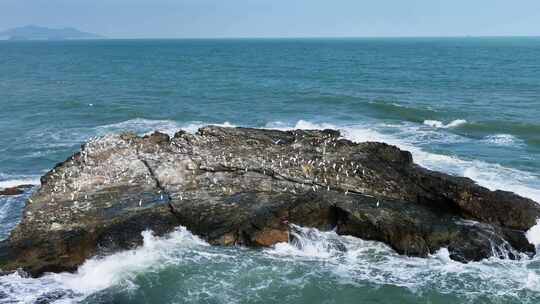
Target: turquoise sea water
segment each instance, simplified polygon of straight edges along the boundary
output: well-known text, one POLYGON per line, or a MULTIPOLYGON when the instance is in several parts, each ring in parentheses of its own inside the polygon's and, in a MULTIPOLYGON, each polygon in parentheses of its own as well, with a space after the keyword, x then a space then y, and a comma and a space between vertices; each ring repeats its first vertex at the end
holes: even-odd
MULTIPOLYGON (((36 183, 40 175, 78 149, 79 145, 91 137, 128 130, 143 134, 156 129, 171 133, 181 128, 191 131, 207 123, 268 128, 339 128, 347 139, 385 141, 412 151, 415 161, 426 167, 468 177, 489 188, 511 190, 540 202, 540 38, 408 38, 403 39, 119 40, 52 42, 0 42, 0 187, 23 183, 36 183)), ((51 275, 38 280, 22 278, 16 275, 0 278, 0 303, 33 302, 40 298, 63 303, 82 300, 87 303, 435 303, 538 303, 540 299, 540 260, 508 261, 490 260, 464 265, 449 261, 444 251, 429 259, 401 258, 381 244, 316 232, 302 235, 307 245, 283 244, 275 248, 261 251, 238 248, 213 248, 181 229, 166 238, 153 238, 148 232, 144 247, 100 260, 91 260, 75 274, 51 275), (341 241, 348 250, 340 253, 327 244, 341 241)), ((25 197, 0 198, 0 237, 5 238, 20 216, 25 197)))

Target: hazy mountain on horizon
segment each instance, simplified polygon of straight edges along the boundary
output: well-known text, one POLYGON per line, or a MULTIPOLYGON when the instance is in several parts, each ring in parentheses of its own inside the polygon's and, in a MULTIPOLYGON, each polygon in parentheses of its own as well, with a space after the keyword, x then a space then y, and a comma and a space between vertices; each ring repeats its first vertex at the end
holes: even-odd
POLYGON ((57 29, 50 28, 32 25, 27 25, 29 26, 18 27, 10 29, 4 31, 0 31, 0 39, 19 40, 62 40, 85 39, 99 39, 104 37, 96 34, 84 32, 74 28, 68 27, 57 29))

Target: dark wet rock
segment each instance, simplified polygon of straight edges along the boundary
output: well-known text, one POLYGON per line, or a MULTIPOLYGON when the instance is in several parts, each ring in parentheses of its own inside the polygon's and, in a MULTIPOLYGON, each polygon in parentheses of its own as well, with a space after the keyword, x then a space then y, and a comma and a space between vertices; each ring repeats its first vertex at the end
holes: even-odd
POLYGON ((33 187, 35 187, 32 185, 18 185, 18 186, 1 189, 0 190, 0 196, 9 196, 20 195, 24 193, 33 187))
POLYGON ((150 229, 160 236, 181 225, 215 245, 269 246, 289 239, 290 223, 325 230, 336 229, 337 233, 384 242, 402 254, 424 257, 442 248, 448 248, 451 258, 462 262, 479 260, 494 255, 506 258, 517 258, 520 252, 531 252, 535 250, 527 241, 524 234, 540 216, 540 208, 534 201, 506 192, 489 190, 475 184, 472 180, 431 171, 414 164, 410 153, 383 143, 355 143, 341 138, 337 130, 306 130, 286 131, 214 127, 201 128, 195 135, 180 131, 173 137, 159 133, 141 137, 131 134, 111 135, 86 143, 79 152, 43 176, 41 188, 29 199, 21 222, 6 241, 0 243, 0 260, 3 270, 22 268, 36 276, 48 271, 73 271, 87 258, 137 246, 142 242, 141 231, 150 229))

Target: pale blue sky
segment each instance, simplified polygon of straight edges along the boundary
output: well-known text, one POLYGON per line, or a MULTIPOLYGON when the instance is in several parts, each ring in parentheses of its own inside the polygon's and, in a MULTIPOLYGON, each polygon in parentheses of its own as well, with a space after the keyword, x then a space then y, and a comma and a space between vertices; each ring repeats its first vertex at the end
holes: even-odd
POLYGON ((529 35, 540 36, 540 0, 344 0, 0 0, 0 29, 30 24, 57 27, 71 26, 112 37, 124 38, 197 37, 322 37, 345 36, 454 36, 529 35))

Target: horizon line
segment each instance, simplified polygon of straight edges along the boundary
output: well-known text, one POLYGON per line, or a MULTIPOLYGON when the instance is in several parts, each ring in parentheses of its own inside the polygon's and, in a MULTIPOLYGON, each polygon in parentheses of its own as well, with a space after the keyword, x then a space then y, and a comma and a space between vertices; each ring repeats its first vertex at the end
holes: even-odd
POLYGON ((416 35, 394 36, 390 35, 372 36, 222 36, 189 37, 191 36, 181 37, 110 37, 99 34, 95 34, 102 37, 97 38, 88 38, 60 39, 56 40, 52 39, 34 40, 18 40, 0 39, 0 41, 14 41, 18 42, 25 41, 68 41, 91 40, 236 40, 249 39, 260 40, 283 39, 404 39, 427 38, 507 38, 540 38, 540 34, 530 35, 523 35, 519 34, 509 35, 443 35, 439 36, 431 35, 416 35))
POLYGON ((193 36, 177 37, 135 37, 131 38, 127 37, 111 37, 107 39, 313 39, 327 39, 338 38, 336 39, 345 38, 470 38, 480 38, 499 37, 503 38, 508 37, 540 37, 540 33, 531 35, 525 34, 497 35, 402 35, 404 36, 396 35, 380 35, 350 36, 346 35, 340 36, 290 36, 207 36, 197 37, 193 36))

